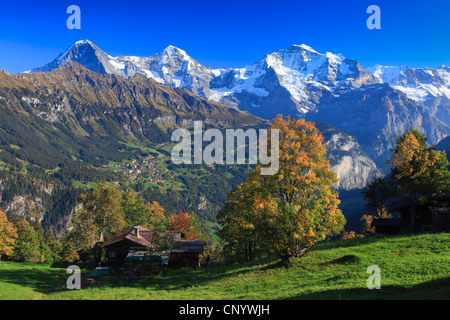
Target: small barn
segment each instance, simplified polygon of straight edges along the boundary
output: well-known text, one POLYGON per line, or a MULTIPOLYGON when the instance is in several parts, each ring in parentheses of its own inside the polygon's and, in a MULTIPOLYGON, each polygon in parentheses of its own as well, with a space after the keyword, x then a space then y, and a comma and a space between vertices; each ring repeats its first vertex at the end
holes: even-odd
POLYGON ((204 251, 205 242, 200 240, 182 240, 174 243, 173 247, 170 252, 168 265, 172 267, 189 267, 198 268, 200 265, 200 256, 204 251))
POLYGON ((406 199, 399 198, 392 201, 387 210, 392 214, 396 214, 399 218, 381 219, 373 219, 372 224, 377 234, 380 233, 390 234, 410 232, 450 232, 450 209, 447 205, 450 198, 448 193, 442 202, 432 201, 432 195, 426 195, 422 197, 429 201, 421 204, 420 203, 416 204, 414 216, 412 216, 411 209, 411 203, 406 199), (431 206, 431 203, 433 203, 442 206, 431 206))

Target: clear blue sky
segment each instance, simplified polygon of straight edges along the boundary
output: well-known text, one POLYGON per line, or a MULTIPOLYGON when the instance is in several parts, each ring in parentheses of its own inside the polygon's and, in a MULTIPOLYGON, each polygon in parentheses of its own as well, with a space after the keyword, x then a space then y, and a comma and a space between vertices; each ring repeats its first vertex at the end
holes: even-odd
POLYGON ((450 0, 407 1, 403 0, 358 0, 350 1, 302 0, 288 1, 282 0, 264 1, 229 0, 187 1, 170 0, 122 1, 83 1, 79 0, 63 1, 10 1, 0 0, 0 68, 15 73, 46 64, 77 40, 90 39, 110 55, 130 55, 149 56, 161 51, 168 45, 174 45, 183 49, 195 59, 210 67, 240 67, 254 62, 267 54, 294 44, 306 44, 321 52, 343 53, 348 58, 359 60, 365 68, 375 64, 390 65, 408 65, 412 67, 438 67, 443 64, 450 65, 450 0), (67 7, 74 4, 81 8, 81 30, 70 30, 66 28, 67 7), (374 4, 381 8, 381 30, 370 30, 366 27, 367 7, 374 4))

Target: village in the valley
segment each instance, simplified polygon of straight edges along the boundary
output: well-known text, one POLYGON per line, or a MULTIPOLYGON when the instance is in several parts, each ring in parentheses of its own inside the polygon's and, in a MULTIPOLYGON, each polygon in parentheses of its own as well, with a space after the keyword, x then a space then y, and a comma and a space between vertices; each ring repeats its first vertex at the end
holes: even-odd
POLYGON ((149 183, 164 184, 165 180, 164 175, 169 171, 166 169, 162 169, 159 165, 157 161, 153 160, 142 160, 140 161, 134 160, 130 163, 123 163, 104 165, 103 168, 111 170, 116 173, 121 173, 126 182, 131 183, 135 183, 140 182, 149 183))

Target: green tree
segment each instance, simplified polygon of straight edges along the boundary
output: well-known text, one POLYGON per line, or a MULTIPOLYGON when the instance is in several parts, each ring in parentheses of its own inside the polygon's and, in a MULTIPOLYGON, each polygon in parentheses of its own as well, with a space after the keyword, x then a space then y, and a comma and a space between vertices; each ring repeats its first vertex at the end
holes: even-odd
POLYGON ((77 241, 76 237, 73 233, 69 233, 60 239, 61 251, 58 261, 72 263, 80 260, 79 250, 77 247, 77 241))
POLYGON ((26 220, 19 218, 15 218, 13 221, 15 227, 17 231, 18 236, 15 241, 13 254, 12 256, 15 261, 22 262, 40 262, 41 258, 39 236, 26 220))
POLYGON ((122 206, 122 194, 117 188, 100 185, 90 193, 80 196, 80 201, 79 203, 82 207, 76 214, 72 222, 73 229, 71 238, 76 242, 77 249, 90 249, 99 243, 102 243, 116 233, 123 230, 126 224, 122 206))
POLYGON ((391 199, 395 195, 395 191, 392 185, 394 181, 387 181, 387 178, 382 177, 378 176, 371 181, 368 185, 363 188, 362 193, 366 202, 365 207, 379 218, 389 218, 388 213, 386 207, 387 200, 391 199))
POLYGON ((50 250, 52 260, 54 261, 58 261, 60 259, 61 247, 62 246, 60 242, 55 237, 53 230, 53 229, 50 225, 50 227, 45 234, 44 241, 50 250))
POLYGON ((126 222, 126 227, 129 228, 139 225, 152 230, 164 232, 167 228, 167 222, 165 217, 164 210, 159 204, 158 202, 154 202, 150 203, 133 191, 130 191, 123 194, 121 206, 124 213, 124 217, 126 222))
POLYGON ((227 199, 223 209, 217 214, 217 222, 221 225, 221 229, 218 234, 225 241, 224 250, 225 254, 232 259, 250 261, 256 258, 259 249, 264 246, 264 239, 258 227, 257 215, 253 214, 254 184, 252 179, 256 174, 251 174, 246 182, 237 186, 227 195, 227 199))

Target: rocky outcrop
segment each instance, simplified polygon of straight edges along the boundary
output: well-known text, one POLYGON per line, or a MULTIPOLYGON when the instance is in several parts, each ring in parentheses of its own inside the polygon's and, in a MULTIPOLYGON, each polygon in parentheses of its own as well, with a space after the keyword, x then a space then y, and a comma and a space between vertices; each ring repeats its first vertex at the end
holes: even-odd
POLYGON ((344 132, 336 129, 324 123, 316 123, 317 128, 318 127, 325 139, 324 144, 327 149, 327 157, 331 166, 331 170, 337 174, 339 182, 336 186, 339 189, 349 190, 354 189, 359 189, 364 187, 374 178, 379 175, 383 175, 374 162, 362 149, 355 137, 351 136, 344 132))
POLYGON ((391 87, 387 84, 376 84, 362 87, 339 97, 328 99, 322 99, 314 112, 309 112, 305 117, 309 120, 326 122, 335 128, 343 131, 355 137, 365 153, 374 160, 378 167, 383 170, 387 168, 386 161, 391 157, 391 149, 395 146, 396 138, 404 133, 411 127, 415 128, 426 134, 429 143, 434 144, 450 134, 450 129, 449 125, 441 121, 410 99, 402 92, 391 87))
POLYGON ((16 195, 13 200, 4 205, 5 209, 4 210, 7 216, 11 219, 15 217, 19 217, 28 221, 32 222, 36 221, 41 222, 47 212, 44 206, 40 197, 34 197, 31 195, 16 195))

